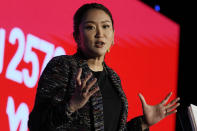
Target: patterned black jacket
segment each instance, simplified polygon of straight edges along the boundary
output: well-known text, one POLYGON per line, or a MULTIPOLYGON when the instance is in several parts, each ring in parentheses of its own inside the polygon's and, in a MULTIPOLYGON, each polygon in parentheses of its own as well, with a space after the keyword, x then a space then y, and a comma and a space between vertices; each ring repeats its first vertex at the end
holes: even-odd
MULTIPOLYGON (((89 101, 85 105, 85 106, 73 113, 71 115, 67 113, 67 103, 71 97, 74 92, 76 85, 75 78, 79 67, 81 67, 83 71, 82 74, 83 79, 87 74, 91 72, 88 66, 86 61, 81 53, 77 52, 76 54, 72 55, 65 55, 54 57, 47 65, 40 78, 38 85, 35 103, 34 107, 32 111, 29 116, 28 126, 31 131, 104 131, 103 105, 102 104, 102 96, 100 90, 90 97, 89 101)), ((123 91, 121 86, 121 82, 119 76, 110 68, 103 61, 104 68, 107 72, 111 79, 114 87, 118 92, 121 99, 121 113, 119 123, 119 131, 141 131, 141 125, 142 117, 137 117, 127 122, 128 108, 128 103, 125 95, 123 91)), ((91 88, 94 89, 98 83, 97 83, 91 88)), ((95 77, 93 75, 92 79, 95 77)))

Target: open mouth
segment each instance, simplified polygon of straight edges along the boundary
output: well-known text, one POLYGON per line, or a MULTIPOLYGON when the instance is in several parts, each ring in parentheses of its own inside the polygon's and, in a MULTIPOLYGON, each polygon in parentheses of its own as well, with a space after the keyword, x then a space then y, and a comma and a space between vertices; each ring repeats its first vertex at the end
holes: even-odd
POLYGON ((98 45, 104 45, 105 43, 101 41, 96 41, 95 43, 98 45))
POLYGON ((96 40, 95 45, 97 48, 101 48, 104 47, 105 43, 101 41, 97 41, 96 40))

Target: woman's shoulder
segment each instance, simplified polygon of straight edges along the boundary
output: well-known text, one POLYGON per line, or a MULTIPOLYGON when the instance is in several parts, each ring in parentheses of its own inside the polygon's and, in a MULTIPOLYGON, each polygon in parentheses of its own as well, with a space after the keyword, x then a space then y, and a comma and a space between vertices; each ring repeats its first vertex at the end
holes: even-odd
POLYGON ((70 61, 73 57, 73 55, 59 55, 61 56, 56 56, 51 59, 50 61, 55 62, 66 62, 70 61))
POLYGON ((73 61, 73 55, 59 55, 61 56, 56 56, 51 59, 48 63, 50 65, 54 65, 56 66, 61 65, 59 66, 63 65, 68 64, 72 61, 73 61))
POLYGON ((71 64, 73 60, 73 56, 71 55, 59 55, 61 56, 56 56, 51 59, 47 64, 44 70, 44 72, 52 72, 56 71, 57 73, 57 71, 62 72, 64 70, 68 70, 71 66, 71 64))

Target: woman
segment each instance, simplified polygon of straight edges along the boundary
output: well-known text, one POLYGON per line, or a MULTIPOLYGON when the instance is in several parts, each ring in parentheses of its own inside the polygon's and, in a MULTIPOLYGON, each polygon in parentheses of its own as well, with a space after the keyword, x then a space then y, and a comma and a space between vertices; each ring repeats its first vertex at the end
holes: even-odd
POLYGON ((33 110, 30 114, 28 124, 30 131, 88 131, 92 130, 99 131, 124 131, 128 130, 135 131, 149 130, 149 127, 169 115, 176 112, 176 108, 180 105, 176 102, 180 99, 178 98, 175 99, 167 105, 166 104, 172 93, 169 94, 160 104, 153 106, 147 104, 143 96, 139 94, 143 109, 144 115, 134 118, 127 123, 128 105, 126 97, 122 89, 119 76, 109 67, 105 64, 104 59, 106 52, 109 52, 110 47, 114 44, 114 34, 113 19, 109 10, 101 4, 92 3, 90 4, 86 4, 78 9, 74 16, 74 31, 73 35, 78 47, 77 53, 73 55, 66 55, 55 57, 49 62, 42 75, 39 81, 37 91, 35 103, 33 110))

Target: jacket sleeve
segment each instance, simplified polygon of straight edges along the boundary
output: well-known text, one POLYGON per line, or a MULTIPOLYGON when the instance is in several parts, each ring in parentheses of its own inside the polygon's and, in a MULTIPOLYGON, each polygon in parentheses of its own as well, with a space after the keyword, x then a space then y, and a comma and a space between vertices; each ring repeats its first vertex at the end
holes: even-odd
POLYGON ((65 60, 64 59, 63 61, 61 56, 57 57, 55 57, 48 63, 39 80, 38 85, 35 102, 34 107, 32 111, 29 116, 28 126, 30 131, 51 130, 55 130, 62 126, 62 125, 66 123, 67 124, 74 119, 75 119, 77 112, 75 112, 72 114, 68 114, 67 111, 67 106, 66 106, 69 99, 68 89, 69 71, 69 64, 66 64, 65 60))
MULTIPOLYGON (((140 117, 136 117, 127 122, 126 127, 127 127, 127 131, 142 131, 142 125, 141 127, 142 123, 143 116, 138 116, 140 117)), ((149 127, 148 129, 144 130, 145 131, 149 131, 149 127)))

